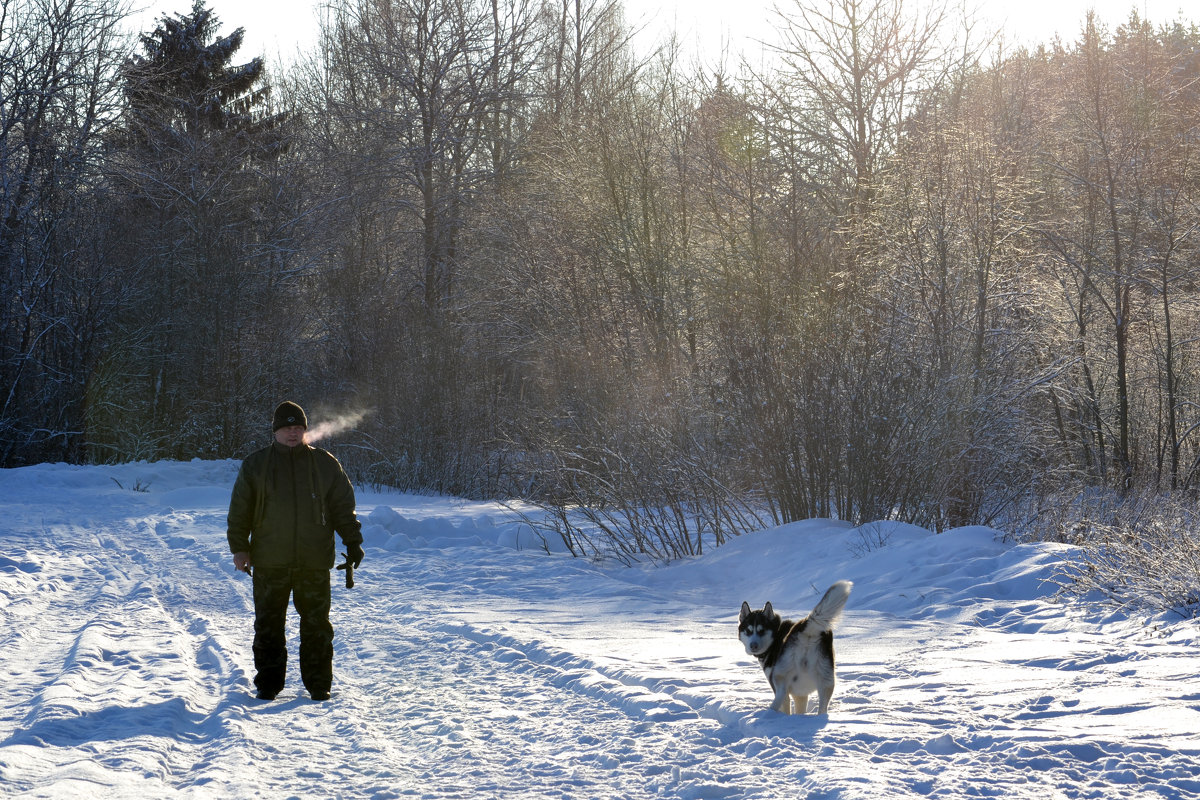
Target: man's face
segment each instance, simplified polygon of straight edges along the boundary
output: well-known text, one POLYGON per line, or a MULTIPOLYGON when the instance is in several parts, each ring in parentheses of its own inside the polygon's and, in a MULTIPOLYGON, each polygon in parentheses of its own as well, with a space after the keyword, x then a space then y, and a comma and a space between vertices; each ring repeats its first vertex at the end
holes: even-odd
POLYGON ((277 442, 288 447, 295 447, 303 443, 306 432, 306 428, 301 425, 293 425, 279 428, 275 432, 275 437, 277 442))

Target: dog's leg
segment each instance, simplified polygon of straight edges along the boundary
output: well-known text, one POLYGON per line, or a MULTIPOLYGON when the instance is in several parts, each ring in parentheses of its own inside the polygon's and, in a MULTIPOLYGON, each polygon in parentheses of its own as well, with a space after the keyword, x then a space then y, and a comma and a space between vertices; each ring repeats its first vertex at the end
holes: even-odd
POLYGON ((780 713, 787 714, 791 714, 790 703, 790 696, 787 691, 786 684, 781 681, 779 686, 776 687, 774 701, 771 706, 772 710, 780 713))
POLYGON ((819 708, 817 713, 821 715, 827 715, 830 701, 835 687, 834 683, 831 683, 818 689, 819 703, 819 708))
POLYGON ((793 714, 802 715, 806 714, 809 695, 807 693, 802 695, 793 695, 792 700, 794 704, 794 709, 793 714))

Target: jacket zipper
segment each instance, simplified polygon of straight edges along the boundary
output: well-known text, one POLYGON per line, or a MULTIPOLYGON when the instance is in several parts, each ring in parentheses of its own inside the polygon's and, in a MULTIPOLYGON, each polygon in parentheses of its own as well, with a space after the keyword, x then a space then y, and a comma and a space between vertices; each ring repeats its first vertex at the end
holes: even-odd
POLYGON ((290 480, 293 497, 293 554, 292 565, 294 569, 299 566, 299 544, 298 540, 300 507, 298 495, 296 475, 296 450, 293 448, 289 459, 291 470, 290 480))

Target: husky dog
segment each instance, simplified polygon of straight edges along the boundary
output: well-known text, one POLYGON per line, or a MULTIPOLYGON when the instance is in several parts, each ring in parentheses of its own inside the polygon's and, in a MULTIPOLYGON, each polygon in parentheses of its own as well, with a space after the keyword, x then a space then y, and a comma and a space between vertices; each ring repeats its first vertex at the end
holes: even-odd
POLYGON ((817 691, 819 699, 818 714, 826 715, 835 684, 835 664, 832 627, 844 608, 853 584, 849 581, 838 581, 830 587, 808 617, 798 622, 782 619, 769 602, 760 610, 752 610, 747 602, 742 603, 739 624, 739 638, 748 653, 758 659, 774 692, 772 710, 789 714, 794 700, 796 714, 805 714, 810 693, 817 691))

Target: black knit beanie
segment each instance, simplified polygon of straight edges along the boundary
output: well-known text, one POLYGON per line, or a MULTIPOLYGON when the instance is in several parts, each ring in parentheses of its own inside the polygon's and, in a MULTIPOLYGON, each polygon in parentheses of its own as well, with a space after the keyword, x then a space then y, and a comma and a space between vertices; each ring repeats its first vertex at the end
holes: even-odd
POLYGON ((301 425, 307 429, 308 425, 304 410, 298 405, 290 401, 286 401, 279 404, 275 410, 273 420, 273 432, 285 427, 296 425, 301 425))

